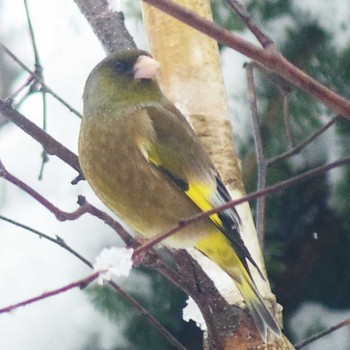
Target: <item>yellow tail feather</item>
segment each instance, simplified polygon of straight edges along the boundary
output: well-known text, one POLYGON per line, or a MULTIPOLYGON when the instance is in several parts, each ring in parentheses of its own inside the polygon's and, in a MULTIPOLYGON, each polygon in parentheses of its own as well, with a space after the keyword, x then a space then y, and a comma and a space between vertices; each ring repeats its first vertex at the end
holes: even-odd
POLYGON ((218 231, 202 239, 196 244, 196 248, 204 254, 224 270, 227 274, 231 276, 244 299, 257 328, 265 342, 267 341, 269 328, 276 336, 281 336, 281 331, 277 322, 265 304, 247 270, 234 250, 228 239, 219 231, 218 231))

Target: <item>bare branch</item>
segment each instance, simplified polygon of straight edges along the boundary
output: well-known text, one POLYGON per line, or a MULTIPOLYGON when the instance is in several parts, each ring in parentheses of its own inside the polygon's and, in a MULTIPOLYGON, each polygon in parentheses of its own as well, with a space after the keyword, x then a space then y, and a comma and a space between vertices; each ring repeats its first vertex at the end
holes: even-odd
POLYGON ((267 34, 262 31, 260 27, 256 24, 249 12, 247 10, 245 6, 238 1, 234 0, 226 0, 226 2, 234 11, 244 22, 249 29, 254 35, 258 41, 259 41, 263 48, 267 48, 272 45, 274 45, 273 41, 267 34))
POLYGON ((161 334, 167 339, 169 343, 173 345, 176 349, 181 350, 187 350, 156 318, 150 314, 148 310, 144 308, 141 304, 117 284, 113 281, 109 281, 109 285, 114 289, 118 291, 128 302, 138 310, 140 314, 146 318, 146 320, 150 322, 157 330, 161 334))
POLYGON ((73 249, 68 245, 66 243, 60 236, 56 235, 55 238, 52 237, 31 227, 18 222, 18 221, 13 220, 4 216, 0 215, 0 219, 18 227, 23 228, 23 229, 35 234, 36 235, 58 245, 69 252, 91 268, 92 268, 92 264, 86 259, 76 251, 73 249))
POLYGON ((20 307, 23 307, 33 303, 36 302, 40 301, 47 298, 55 296, 68 291, 68 290, 76 288, 81 288, 81 289, 86 287, 96 279, 97 279, 99 275, 102 272, 97 272, 85 278, 72 283, 60 288, 47 292, 43 293, 42 295, 31 298, 18 303, 0 309, 0 314, 4 313, 8 313, 20 307))
POLYGON ((308 138, 291 149, 270 159, 267 160, 269 166, 281 160, 297 154, 319 136, 327 130, 334 124, 342 117, 341 115, 337 115, 334 117, 327 123, 308 138))
POLYGON ((29 12, 29 9, 27 0, 24 0, 24 4, 25 8, 27 21, 30 35, 31 40, 34 53, 34 57, 35 59, 36 65, 39 65, 41 67, 39 55, 37 47, 36 42, 34 31, 32 24, 31 19, 29 12))
POLYGON ((51 136, 17 111, 17 110, 13 108, 11 104, 5 101, 0 99, 0 114, 4 117, 10 120, 14 123, 26 133, 40 143, 48 154, 57 156, 74 169, 78 172, 82 174, 80 167, 78 157, 72 152, 57 141, 51 136))
POLYGON ((107 0, 74 0, 82 13, 86 18, 97 36, 103 45, 104 49, 108 53, 136 48, 136 46, 131 36, 125 26, 123 12, 112 11, 107 0))
POLYGON ((289 147, 294 147, 295 145, 294 137, 291 125, 291 120, 289 110, 289 92, 286 91, 282 89, 280 89, 282 94, 283 100, 283 112, 285 129, 289 147))
POLYGON ((79 208, 72 212, 66 212, 61 210, 36 191, 31 187, 10 173, 6 169, 0 159, 0 177, 2 177, 28 194, 42 205, 54 215, 60 221, 75 220, 87 213, 88 213, 101 219, 115 230, 127 245, 130 245, 134 243, 134 239, 119 223, 114 220, 106 213, 93 206, 86 201, 85 197, 79 195, 78 200, 79 208))
MULTIPOLYGON (((246 70, 248 87, 250 106, 251 116, 253 128, 254 143, 258 169, 258 184, 257 188, 260 190, 266 187, 267 175, 267 162, 266 158, 264 154, 262 138, 258 117, 257 100, 256 92, 255 87, 253 70, 254 68, 254 64, 253 62, 246 65, 246 70)), ((256 220, 257 231, 261 247, 265 246, 264 245, 265 220, 266 204, 266 197, 263 196, 257 199, 256 210, 257 211, 256 220)))
POLYGON ((295 344, 295 349, 298 350, 323 337, 333 332, 342 328, 350 325, 350 319, 346 319, 348 320, 343 321, 338 324, 327 329, 312 336, 300 343, 296 345, 295 344))

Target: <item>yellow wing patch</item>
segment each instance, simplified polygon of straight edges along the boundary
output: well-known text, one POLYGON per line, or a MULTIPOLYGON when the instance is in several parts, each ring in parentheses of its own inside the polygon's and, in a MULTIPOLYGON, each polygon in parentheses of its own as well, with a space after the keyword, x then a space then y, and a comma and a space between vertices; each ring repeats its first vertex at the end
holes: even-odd
MULTIPOLYGON (((162 162, 158 154, 151 147, 155 145, 146 144, 144 139, 139 138, 138 143, 144 156, 152 163, 164 171, 168 177, 170 177, 175 184, 179 185, 179 181, 179 180, 186 184, 186 189, 180 186, 183 191, 197 206, 200 209, 204 212, 213 209, 214 207, 210 199, 213 195, 216 189, 214 189, 206 184, 199 182, 192 182, 188 183, 185 179, 179 179, 176 175, 172 174, 169 170, 163 167, 162 162)), ((221 228, 223 227, 222 221, 217 213, 213 214, 209 217, 214 224, 221 228)))
MULTIPOLYGON (((210 199, 213 194, 213 189, 207 185, 201 183, 195 182, 189 184, 189 189, 185 193, 203 212, 208 211, 214 208, 210 200, 210 199)), ((210 219, 218 226, 221 227, 223 226, 222 222, 217 213, 210 215, 210 219)))

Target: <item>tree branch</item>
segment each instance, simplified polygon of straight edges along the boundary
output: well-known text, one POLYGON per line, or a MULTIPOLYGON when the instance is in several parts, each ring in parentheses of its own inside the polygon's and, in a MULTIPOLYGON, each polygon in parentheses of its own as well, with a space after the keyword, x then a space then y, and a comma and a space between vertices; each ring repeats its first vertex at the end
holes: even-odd
POLYGON ((132 37, 126 29, 124 21, 124 16, 122 12, 112 11, 107 0, 74 0, 82 13, 88 21, 90 25, 101 42, 106 52, 109 53, 131 49, 136 47, 132 37))
POLYGON ((350 319, 348 319, 346 320, 341 322, 336 325, 331 327, 312 336, 300 343, 295 346, 295 349, 298 350, 323 337, 333 332, 342 328, 350 325, 350 319))
POLYGON ((10 102, 5 101, 0 98, 0 114, 5 118, 10 120, 26 133, 41 144, 45 150, 48 154, 57 156, 74 169, 80 174, 82 174, 78 158, 75 154, 65 147, 51 136, 20 113, 15 109, 13 107, 10 102))
POLYGON ((76 288, 81 288, 81 289, 86 287, 96 279, 97 279, 99 275, 102 272, 97 272, 87 277, 72 283, 60 288, 47 292, 43 293, 42 295, 31 298, 18 303, 0 309, 0 314, 4 313, 8 313, 20 307, 23 307, 33 303, 36 302, 40 301, 44 299, 49 298, 68 291, 68 290, 76 288))

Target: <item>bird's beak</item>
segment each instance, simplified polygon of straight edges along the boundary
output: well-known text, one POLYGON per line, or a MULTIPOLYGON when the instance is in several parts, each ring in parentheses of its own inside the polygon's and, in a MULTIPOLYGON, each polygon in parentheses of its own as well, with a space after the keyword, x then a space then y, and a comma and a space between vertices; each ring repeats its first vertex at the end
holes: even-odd
POLYGON ((139 56, 135 63, 133 68, 134 74, 134 79, 153 79, 158 70, 160 66, 160 63, 154 59, 150 57, 145 55, 140 55, 142 56, 139 56))

